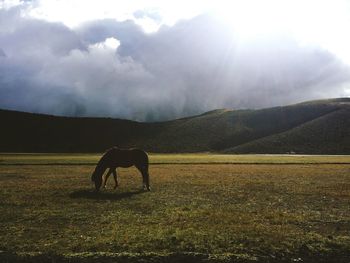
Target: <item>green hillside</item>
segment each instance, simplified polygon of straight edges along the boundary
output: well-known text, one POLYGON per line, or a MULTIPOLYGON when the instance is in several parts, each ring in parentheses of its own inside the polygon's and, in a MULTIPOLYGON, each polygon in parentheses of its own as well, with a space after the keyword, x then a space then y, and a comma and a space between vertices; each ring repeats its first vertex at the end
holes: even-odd
POLYGON ((287 106, 270 108, 258 110, 228 110, 224 109, 208 112, 201 115, 164 122, 152 123, 143 123, 125 120, 105 118, 69 118, 2 110, 0 110, 1 130, 0 152, 100 152, 114 145, 122 147, 139 147, 154 152, 188 152, 221 151, 240 153, 283 153, 293 151, 299 153, 326 153, 339 154, 350 153, 350 98, 328 100, 314 101, 287 106))
POLYGON ((294 153, 320 154, 324 153, 333 154, 337 154, 341 153, 350 154, 350 108, 336 111, 325 115, 284 132, 266 137, 231 148, 226 150, 227 153, 267 153, 294 153))

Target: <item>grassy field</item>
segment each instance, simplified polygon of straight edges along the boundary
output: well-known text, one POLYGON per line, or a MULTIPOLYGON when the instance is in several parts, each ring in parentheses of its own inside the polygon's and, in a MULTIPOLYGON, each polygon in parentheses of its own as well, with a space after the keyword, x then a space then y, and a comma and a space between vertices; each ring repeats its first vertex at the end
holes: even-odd
MULTIPOLYGON (((285 154, 281 155, 261 154, 257 155, 251 154, 242 155, 224 154, 218 154, 199 153, 195 154, 149 154, 151 164, 328 164, 350 164, 350 155, 293 155, 285 154)), ((95 165, 101 156, 102 153, 96 154, 30 154, 26 153, 20 154, 12 154, 0 153, 0 165, 49 165, 53 164, 60 165, 95 165)))
POLYGON ((181 155, 150 155, 151 192, 141 192, 141 177, 135 168, 119 169, 120 189, 112 190, 112 179, 106 192, 94 193, 89 176, 99 155, 74 155, 0 154, 0 262, 24 261, 29 262, 51 261, 82 262, 158 262, 350 262, 350 156, 228 155, 191 154, 181 155))

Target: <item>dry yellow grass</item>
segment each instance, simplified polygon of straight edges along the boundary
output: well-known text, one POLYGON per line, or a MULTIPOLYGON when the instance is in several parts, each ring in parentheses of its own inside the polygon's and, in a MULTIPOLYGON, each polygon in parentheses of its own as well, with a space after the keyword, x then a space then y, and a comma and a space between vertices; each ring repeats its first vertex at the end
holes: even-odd
POLYGON ((176 252, 186 253, 195 252, 207 255, 229 255, 225 260, 240 259, 244 258, 248 260, 273 259, 287 260, 299 259, 334 259, 334 255, 339 255, 336 259, 341 263, 350 258, 350 165, 322 164, 275 165, 259 164, 210 164, 182 165, 165 164, 150 166, 152 192, 141 192, 141 178, 136 169, 119 169, 121 183, 117 191, 112 190, 112 179, 110 189, 99 194, 93 193, 89 178, 93 167, 88 165, 75 166, 65 165, 58 166, 46 165, 0 166, 0 250, 11 252, 36 252, 64 254, 89 252, 134 253, 153 253, 157 255, 176 252))

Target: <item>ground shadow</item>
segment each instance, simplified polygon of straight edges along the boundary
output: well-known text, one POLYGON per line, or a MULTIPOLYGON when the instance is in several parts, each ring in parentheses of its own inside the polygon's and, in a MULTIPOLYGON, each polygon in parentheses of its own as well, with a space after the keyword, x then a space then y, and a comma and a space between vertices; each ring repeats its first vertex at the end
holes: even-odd
POLYGON ((132 197, 132 196, 144 193, 146 192, 143 190, 137 190, 119 193, 117 192, 97 192, 93 190, 88 190, 84 189, 86 190, 78 190, 71 193, 69 194, 70 198, 83 198, 87 199, 104 200, 119 200, 132 197))

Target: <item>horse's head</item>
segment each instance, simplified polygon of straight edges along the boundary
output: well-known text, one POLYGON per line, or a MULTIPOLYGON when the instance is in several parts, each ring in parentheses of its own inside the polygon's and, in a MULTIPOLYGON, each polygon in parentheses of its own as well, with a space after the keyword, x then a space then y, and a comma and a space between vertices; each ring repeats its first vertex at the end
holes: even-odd
POLYGON ((99 191, 100 186, 101 188, 102 183, 102 179, 103 171, 98 167, 97 166, 92 174, 91 179, 95 184, 95 187, 96 191, 99 191))

